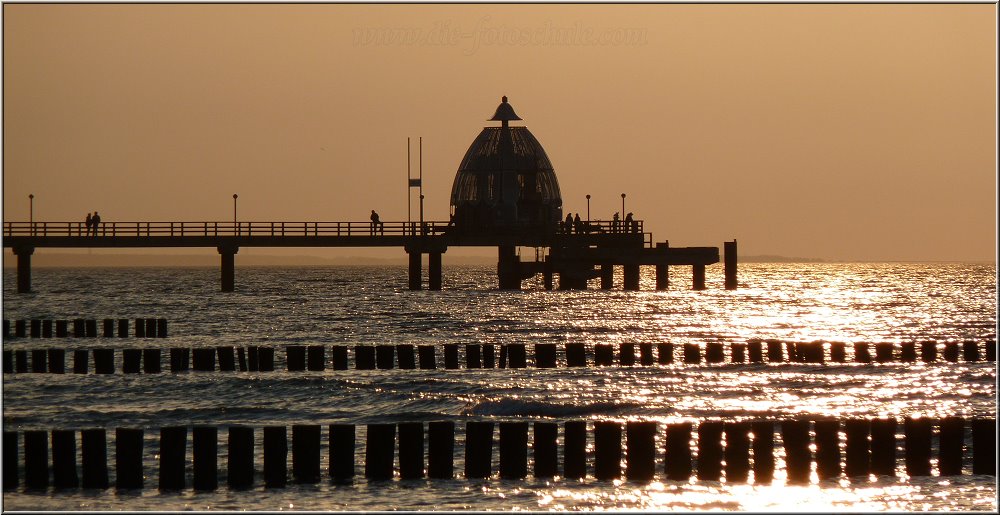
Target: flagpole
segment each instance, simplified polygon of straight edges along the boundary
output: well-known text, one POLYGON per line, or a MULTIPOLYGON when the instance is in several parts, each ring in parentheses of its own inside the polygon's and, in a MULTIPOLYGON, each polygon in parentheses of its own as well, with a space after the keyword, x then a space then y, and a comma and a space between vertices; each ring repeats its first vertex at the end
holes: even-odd
POLYGON ((423 231, 424 215, 424 211, 423 206, 424 202, 424 197, 422 191, 422 135, 419 139, 419 167, 418 171, 419 177, 419 183, 420 205, 420 221, 421 231, 423 231))
POLYGON ((411 168, 411 164, 410 147, 411 149, 410 136, 407 139, 407 185, 406 189, 407 193, 407 201, 408 211, 407 215, 408 225, 411 221, 411 195, 410 193, 411 189, 410 182, 411 168))

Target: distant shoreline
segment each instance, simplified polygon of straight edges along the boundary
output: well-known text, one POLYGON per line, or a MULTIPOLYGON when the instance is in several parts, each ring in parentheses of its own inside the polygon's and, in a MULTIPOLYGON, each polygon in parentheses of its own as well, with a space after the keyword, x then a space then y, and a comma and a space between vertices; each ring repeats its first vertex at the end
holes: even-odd
MULTIPOLYGON (((219 267, 219 257, 214 255, 123 254, 36 253, 32 260, 32 267, 71 268, 120 267, 219 267)), ((281 256, 277 255, 237 255, 237 266, 403 266, 407 264, 407 258, 388 258, 357 256, 325 257, 302 255, 281 256)), ((748 255, 739 257, 739 263, 801 263, 892 262, 914 262, 924 263, 943 262, 992 263, 992 261, 913 261, 895 260, 887 261, 869 260, 843 261, 818 258, 794 257, 775 255, 748 255)), ((465 256, 444 254, 445 265, 472 265, 495 266, 497 257, 491 256, 465 256)), ((16 259, 6 252, 3 257, 3 268, 16 268, 16 259)))

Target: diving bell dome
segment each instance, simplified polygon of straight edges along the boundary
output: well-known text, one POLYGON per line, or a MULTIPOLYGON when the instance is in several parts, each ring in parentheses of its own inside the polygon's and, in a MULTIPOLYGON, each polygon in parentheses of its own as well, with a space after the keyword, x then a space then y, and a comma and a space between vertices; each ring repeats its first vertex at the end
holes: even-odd
POLYGON ((509 126, 509 121, 521 121, 505 95, 490 121, 501 121, 501 127, 485 127, 472 143, 461 162, 452 188, 451 203, 456 228, 483 229, 505 227, 537 227, 554 226, 562 219, 560 191, 553 167, 543 147, 525 126, 509 126))

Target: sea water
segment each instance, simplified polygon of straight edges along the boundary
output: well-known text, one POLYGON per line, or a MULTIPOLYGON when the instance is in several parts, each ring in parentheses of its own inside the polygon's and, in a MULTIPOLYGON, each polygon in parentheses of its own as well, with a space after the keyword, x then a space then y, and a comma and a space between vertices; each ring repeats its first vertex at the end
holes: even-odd
MULTIPOLYGON (((665 480, 663 424, 685 421, 849 417, 996 417, 996 363, 845 363, 685 364, 593 367, 594 343, 671 343, 744 342, 751 338, 854 343, 987 340, 996 338, 996 269, 994 264, 819 263, 741 265, 738 291, 724 291, 721 266, 708 267, 707 290, 692 292, 690 267, 671 267, 670 290, 657 292, 652 268, 642 270, 641 291, 603 290, 545 291, 540 280, 524 282, 524 291, 498 291, 494 266, 450 266, 445 262, 442 291, 408 291, 405 266, 237 267, 235 292, 221 293, 217 268, 35 268, 31 294, 17 294, 14 270, 3 270, 3 319, 167 318, 169 338, 6 339, 3 350, 54 348, 85 348, 164 348, 164 373, 122 375, 120 357, 116 375, 5 374, 3 378, 3 430, 70 429, 134 427, 145 428, 144 467, 146 488, 140 492, 61 490, 3 492, 4 510, 590 510, 594 509, 846 511, 899 510, 997 510, 996 477, 971 475, 968 454, 964 476, 907 477, 900 443, 898 476, 819 481, 814 474, 809 485, 786 485, 780 431, 776 436, 777 475, 771 484, 665 480), (501 480, 495 454, 489 480, 463 478, 463 423, 474 421, 656 420, 657 478, 650 482, 593 479, 593 436, 588 434, 588 479, 501 480), (285 372, 285 345, 522 343, 530 344, 555 342, 560 350, 560 368, 490 369, 372 370, 285 372), (260 430, 265 425, 357 423, 356 476, 353 482, 263 488, 260 430), (363 477, 365 423, 455 420, 456 424, 455 480, 368 481, 363 477), (158 432, 160 426, 219 426, 220 488, 214 492, 158 492, 158 432), (170 373, 166 348, 223 346, 275 346, 276 372, 170 373), (225 488, 226 427, 236 423, 257 427, 256 486, 244 492, 225 488), (588 346, 590 367, 566 369, 562 347, 577 341, 588 346)), ((109 441, 109 465, 114 479, 113 442, 109 441)), ((323 469, 328 437, 323 431, 323 469)))

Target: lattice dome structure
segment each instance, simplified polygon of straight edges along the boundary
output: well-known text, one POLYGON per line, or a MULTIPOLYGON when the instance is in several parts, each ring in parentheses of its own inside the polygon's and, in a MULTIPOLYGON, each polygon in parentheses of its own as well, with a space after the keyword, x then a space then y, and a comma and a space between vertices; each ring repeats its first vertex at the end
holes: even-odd
POLYGON ((452 188, 451 205, 456 227, 468 230, 488 230, 492 228, 543 228, 556 226, 562 217, 562 203, 557 179, 552 165, 543 147, 525 126, 509 126, 509 121, 520 120, 504 96, 491 121, 501 121, 501 127, 485 127, 470 146, 460 165, 452 188))

